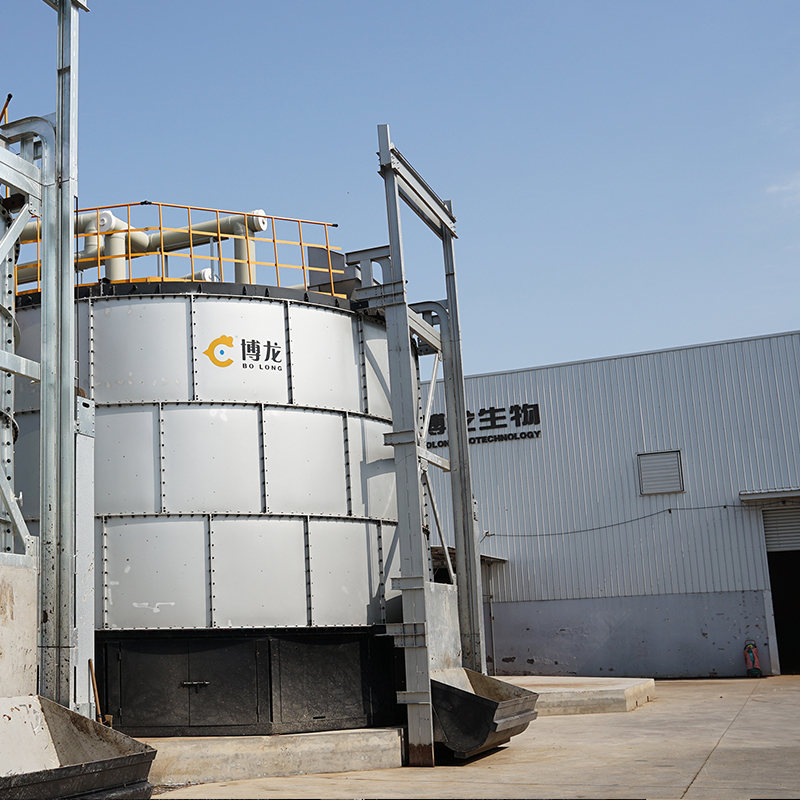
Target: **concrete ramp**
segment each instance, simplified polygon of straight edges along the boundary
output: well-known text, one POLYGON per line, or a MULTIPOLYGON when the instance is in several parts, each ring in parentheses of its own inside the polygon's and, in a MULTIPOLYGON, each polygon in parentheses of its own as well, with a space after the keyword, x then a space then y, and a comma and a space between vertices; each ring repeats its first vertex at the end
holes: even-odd
POLYGON ((0 698, 0 796, 24 800, 101 797, 128 798, 149 798, 153 790, 147 775, 156 752, 153 748, 39 696, 0 698))

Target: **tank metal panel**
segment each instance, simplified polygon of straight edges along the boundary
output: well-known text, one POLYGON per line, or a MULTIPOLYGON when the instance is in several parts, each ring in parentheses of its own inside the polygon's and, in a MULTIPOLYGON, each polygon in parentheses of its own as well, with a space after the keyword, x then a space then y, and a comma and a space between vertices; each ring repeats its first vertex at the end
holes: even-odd
POLYGON ((190 338, 188 299, 168 297, 130 300, 95 300, 94 305, 94 388, 93 398, 98 403, 149 401, 179 401, 191 399, 191 375, 188 345, 190 338))
MULTIPOLYGON (((33 307, 17 313, 17 320, 20 326, 21 336, 16 352, 19 356, 39 362, 41 350, 41 308, 33 307)), ((17 376, 14 382, 15 389, 14 402, 16 413, 40 408, 40 384, 36 382, 17 376)))
POLYGON ((368 406, 366 410, 370 415, 391 419, 391 399, 389 381, 389 371, 388 348, 385 328, 367 320, 362 320, 367 396, 368 406))
POLYGON ((383 587, 386 622, 402 622, 402 602, 401 591, 393 587, 392 579, 401 577, 401 563, 399 538, 397 534, 397 526, 393 524, 381 523, 381 540, 383 587))
POLYGON ((106 521, 104 538, 105 548, 104 590, 106 598, 106 616, 104 628, 143 628, 210 627, 208 551, 207 522, 203 518, 188 519, 162 517, 154 519, 110 519, 106 521))
POLYGON ((286 341, 284 304, 280 301, 233 299, 222 302, 218 299, 198 298, 193 301, 193 353, 196 394, 197 399, 213 401, 220 400, 283 404, 288 403, 288 373, 286 361, 286 341))
POLYGON ((352 514, 365 517, 397 519, 396 488, 393 453, 393 449, 384 444, 384 434, 392 431, 391 425, 362 417, 348 417, 348 430, 349 460, 351 472, 351 484, 352 514))
POLYGON ((361 411, 361 376, 358 332, 353 315, 311 306, 291 305, 289 311, 289 320, 292 374, 293 399, 296 404, 344 409, 352 411, 361 411))
POLYGON ((382 620, 381 605, 381 583, 378 538, 378 527, 374 524, 356 521, 309 520, 309 541, 313 625, 349 625, 380 624, 382 620))
POLYGON ((39 459, 40 437, 39 425, 40 415, 36 413, 16 414, 15 419, 19 429, 18 436, 15 446, 15 491, 23 494, 22 508, 23 514, 26 519, 31 516, 38 517, 40 512, 38 507, 39 489, 39 459))
MULTIPOLYGON (((96 602, 98 626, 123 629, 281 627, 306 627, 313 607, 312 626, 380 624, 397 616, 401 598, 389 580, 401 572, 395 527, 396 509, 393 450, 383 444, 383 435, 391 430, 385 329, 346 311, 283 298, 133 295, 82 299, 78 304, 79 383, 96 401, 96 498, 97 578, 96 602), (213 341, 230 336, 227 353, 213 350, 213 341), (207 350, 221 361, 233 360, 227 367, 215 364, 207 350)), ((19 427, 17 484, 27 501, 24 513, 34 531, 38 514, 39 386, 17 380, 20 402, 19 427)), ((34 306, 20 309, 21 355, 39 358, 40 310, 34 306)))
POLYGON ((90 377, 90 365, 91 361, 93 315, 88 303, 77 303, 76 308, 76 340, 77 356, 76 375, 78 387, 84 392, 86 397, 92 398, 92 387, 90 377))
POLYGON ((185 513, 208 512, 258 512, 263 510, 262 476, 259 415, 259 408, 188 405, 162 408, 163 425, 164 487, 165 510, 185 513))
POLYGON ((296 519, 234 519, 214 518, 211 523, 212 589, 213 626, 223 628, 251 627, 306 626, 307 620, 306 574, 304 522, 296 519))
POLYGON ((160 511, 160 478, 158 432, 158 406, 152 405, 129 407, 100 407, 96 411, 95 472, 95 506, 97 514, 124 513, 155 513, 160 511))
POLYGON ((310 410, 265 408, 263 412, 268 504, 270 513, 286 513, 347 515, 347 493, 345 463, 343 417, 338 414, 310 410))

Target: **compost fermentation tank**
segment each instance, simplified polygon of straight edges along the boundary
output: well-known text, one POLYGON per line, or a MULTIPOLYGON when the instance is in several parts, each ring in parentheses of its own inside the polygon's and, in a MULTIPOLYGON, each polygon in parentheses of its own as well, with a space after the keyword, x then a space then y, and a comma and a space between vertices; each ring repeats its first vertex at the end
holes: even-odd
MULTIPOLYGON (((120 728, 134 734, 208 732, 230 726, 242 732, 309 730, 368 725, 393 719, 391 641, 374 636, 376 627, 400 620, 399 591, 391 589, 391 577, 400 575, 393 452, 382 440, 391 429, 386 330, 380 319, 356 313, 347 298, 331 291, 328 248, 300 244, 317 233, 326 239, 328 226, 257 215, 239 217, 262 235, 233 240, 251 249, 248 272, 267 271, 258 261, 278 244, 295 255, 300 289, 216 280, 172 280, 160 270, 165 258, 200 277, 230 277, 242 262, 225 252, 224 236, 179 262, 177 250, 162 254, 161 238, 188 239, 155 223, 152 230, 126 232, 129 215, 207 217, 216 229, 218 213, 153 206, 82 212, 82 281, 77 300, 78 389, 95 407, 96 610, 98 658, 106 708, 120 728), (152 255, 128 259, 126 248, 138 238, 152 255), (328 276, 328 294, 306 289, 322 273, 328 276), (88 280, 101 252, 105 262, 98 282, 88 280), (112 236, 119 238, 118 257, 106 256, 112 236), (126 228, 102 238, 87 229, 126 228), (113 269, 120 281, 104 282, 102 272, 113 269)), ((38 386, 21 380, 16 397, 22 496, 38 495, 35 461, 39 449, 38 386)), ((17 317, 23 335, 19 353, 38 360, 39 301, 35 292, 19 297, 17 317)))

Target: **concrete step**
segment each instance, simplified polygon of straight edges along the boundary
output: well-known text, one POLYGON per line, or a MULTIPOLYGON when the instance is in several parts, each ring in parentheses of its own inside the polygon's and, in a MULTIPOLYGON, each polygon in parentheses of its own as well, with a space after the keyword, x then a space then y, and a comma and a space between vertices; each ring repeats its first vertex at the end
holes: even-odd
POLYGON ((542 676, 504 676, 497 677, 508 682, 539 694, 536 709, 540 716, 618 712, 631 711, 655 698, 655 681, 650 678, 613 678, 542 676))
POLYGON ((268 736, 192 737, 146 738, 140 739, 158 750, 148 779, 153 785, 173 786, 191 783, 205 783, 253 778, 391 768, 402 766, 403 748, 403 732, 401 728, 376 728, 268 736))

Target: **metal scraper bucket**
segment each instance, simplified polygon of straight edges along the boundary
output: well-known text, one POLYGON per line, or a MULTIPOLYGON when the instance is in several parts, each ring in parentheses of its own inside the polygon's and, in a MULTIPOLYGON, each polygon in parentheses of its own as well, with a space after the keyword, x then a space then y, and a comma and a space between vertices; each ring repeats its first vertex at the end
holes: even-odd
POLYGON ((150 798, 153 788, 147 779, 156 751, 151 747, 72 711, 40 696, 0 698, 0 797, 16 800, 48 800, 52 798, 150 798))
POLYGON ((539 694, 468 669, 460 668, 432 671, 431 686, 434 722, 434 740, 449 749, 457 759, 465 759, 508 742, 511 737, 523 732, 537 715, 534 709, 539 694))

